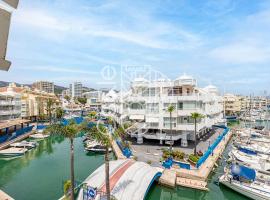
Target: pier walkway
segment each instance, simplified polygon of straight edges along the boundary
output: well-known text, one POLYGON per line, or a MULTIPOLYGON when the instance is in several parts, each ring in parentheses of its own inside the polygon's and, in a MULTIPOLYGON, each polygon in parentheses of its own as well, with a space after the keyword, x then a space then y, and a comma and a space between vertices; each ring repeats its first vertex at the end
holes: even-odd
POLYGON ((10 146, 10 144, 17 142, 18 142, 27 138, 31 135, 35 133, 36 131, 37 130, 32 130, 29 132, 24 134, 17 137, 13 139, 8 141, 1 144, 0 145, 0 150, 4 149, 10 146))
MULTIPOLYGON (((157 180, 161 176, 162 170, 161 168, 152 167, 144 162, 140 162, 129 159, 120 159, 122 160, 110 161, 110 185, 111 195, 115 197, 118 200, 143 200, 154 181, 157 180)), ((106 192, 105 179, 105 165, 103 165, 95 171, 84 181, 84 185, 80 191, 77 199, 80 200, 86 199, 82 197, 88 198, 92 193, 92 199, 98 200, 103 199, 106 192)))

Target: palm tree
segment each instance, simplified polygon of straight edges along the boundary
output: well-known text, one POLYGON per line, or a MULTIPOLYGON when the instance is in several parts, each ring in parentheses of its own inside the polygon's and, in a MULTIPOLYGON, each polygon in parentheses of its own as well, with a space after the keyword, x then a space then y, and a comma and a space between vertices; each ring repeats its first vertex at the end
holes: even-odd
POLYGON ((93 111, 91 111, 88 115, 90 118, 91 119, 95 118, 97 114, 97 112, 93 111))
POLYGON ((64 111, 61 107, 57 107, 55 111, 56 115, 56 119, 60 120, 61 119, 62 119, 64 115, 64 111))
POLYGON ((69 102, 70 102, 71 99, 70 96, 66 95, 65 94, 64 99, 69 102))
POLYGON ((170 105, 167 109, 167 110, 170 114, 170 153, 172 153, 172 113, 175 109, 176 108, 172 105, 170 105))
POLYGON ((193 112, 195 113, 191 113, 191 118, 194 119, 194 131, 195 139, 194 143, 195 141, 194 155, 198 154, 197 153, 197 148, 196 150, 197 144, 197 122, 198 122, 197 120, 204 118, 204 115, 200 114, 201 113, 193 112))
POLYGON ((100 124, 99 126, 95 126, 90 129, 83 130, 88 133, 89 137, 105 146, 106 150, 104 155, 105 165, 105 178, 106 192, 107 200, 109 200, 111 199, 110 190, 110 186, 109 167, 109 149, 112 148, 112 139, 118 137, 117 134, 112 135, 112 137, 109 136, 108 130, 104 125, 100 124))
POLYGON ((46 108, 47 112, 47 113, 49 117, 49 121, 51 125, 52 114, 53 109, 54 110, 53 106, 55 103, 56 102, 52 99, 50 97, 47 101, 47 110, 46 108))
POLYGON ((66 126, 60 123, 50 125, 46 128, 44 133, 47 134, 59 135, 69 139, 70 143, 70 167, 71 185, 71 191, 70 196, 71 200, 74 200, 74 190, 75 186, 74 163, 74 140, 77 135, 82 129, 81 125, 76 124, 74 120, 70 120, 68 125, 66 125, 66 126))

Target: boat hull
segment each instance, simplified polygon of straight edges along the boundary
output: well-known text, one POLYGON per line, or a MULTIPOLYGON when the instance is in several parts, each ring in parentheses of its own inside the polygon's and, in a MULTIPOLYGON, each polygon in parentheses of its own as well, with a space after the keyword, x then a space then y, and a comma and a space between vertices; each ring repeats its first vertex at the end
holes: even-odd
POLYGON ((255 200, 269 200, 270 196, 263 195, 258 193, 254 193, 254 192, 246 190, 242 188, 237 184, 232 184, 228 181, 223 179, 220 179, 220 181, 218 181, 227 187, 245 196, 255 200))

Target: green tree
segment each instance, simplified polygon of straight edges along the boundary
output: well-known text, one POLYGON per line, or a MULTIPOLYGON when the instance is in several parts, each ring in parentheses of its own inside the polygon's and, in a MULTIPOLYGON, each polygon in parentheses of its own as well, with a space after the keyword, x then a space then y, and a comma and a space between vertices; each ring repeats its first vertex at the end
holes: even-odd
POLYGON ((65 94, 64 99, 69 102, 70 102, 71 99, 70 96, 66 95, 65 94))
POLYGON ((52 116, 52 111, 54 110, 53 105, 54 107, 55 101, 53 99, 49 98, 47 101, 47 106, 46 110, 48 115, 50 124, 51 124, 52 116))
POLYGON ((56 115, 56 118, 59 120, 63 118, 64 116, 64 112, 65 114, 64 110, 60 107, 57 107, 55 111, 56 115))
POLYGON ((87 102, 87 98, 83 97, 78 97, 77 100, 78 102, 84 106, 85 106, 87 102))
POLYGON ((170 153, 172 153, 172 113, 175 109, 176 108, 172 105, 169 105, 168 109, 167 107, 167 110, 170 114, 170 153))
POLYGON ((88 118, 89 116, 91 120, 92 119, 96 117, 97 113, 98 112, 92 111, 88 114, 88 118))
POLYGON ((76 124, 74 120, 70 120, 68 125, 66 125, 66 126, 60 123, 50 125, 45 129, 44 134, 49 134, 62 136, 69 139, 70 143, 70 168, 71 186, 70 184, 71 191, 70 196, 71 200, 74 200, 75 179, 74 170, 74 141, 75 137, 81 132, 82 128, 83 130, 82 125, 80 125, 76 124))
POLYGON ((91 129, 87 128, 85 130, 92 139, 102 144, 106 149, 104 156, 105 164, 105 174, 106 192, 107 200, 110 200, 111 198, 110 191, 110 187, 109 170, 109 149, 112 148, 112 139, 118 138, 117 137, 119 136, 116 134, 112 135, 112 138, 110 136, 108 132, 108 130, 105 126, 101 124, 102 125, 92 127, 91 129))
POLYGON ((78 97, 77 100, 81 105, 81 115, 83 115, 84 109, 87 102, 87 98, 83 97, 78 97))
POLYGON ((194 136, 195 140, 194 143, 195 141, 194 153, 195 157, 197 154, 197 126, 198 120, 199 120, 205 117, 203 116, 205 115, 199 114, 201 113, 193 112, 195 113, 191 113, 191 118, 194 119, 194 136))

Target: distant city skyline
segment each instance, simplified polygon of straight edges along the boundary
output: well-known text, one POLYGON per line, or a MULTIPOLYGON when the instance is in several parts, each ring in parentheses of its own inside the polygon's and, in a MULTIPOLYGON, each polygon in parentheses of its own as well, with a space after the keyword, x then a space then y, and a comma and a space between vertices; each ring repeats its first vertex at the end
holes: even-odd
POLYGON ((232 0, 184 1, 138 1, 110 0, 106 1, 96 0, 90 2, 86 0, 52 0, 42 1, 21 0, 17 10, 13 14, 7 52, 7 58, 13 62, 9 72, 0 72, 0 80, 17 82, 27 84, 42 80, 51 81, 58 85, 67 87, 72 82, 79 81, 86 86, 96 88, 109 87, 102 84, 102 75, 104 67, 109 66, 115 68, 115 74, 114 81, 117 88, 121 66, 149 66, 173 80, 184 73, 191 75, 197 79, 201 86, 212 84, 217 86, 221 93, 228 92, 239 94, 252 94, 259 95, 270 94, 269 86, 270 82, 270 49, 269 45, 270 39, 270 2, 266 0, 256 1, 232 0))

